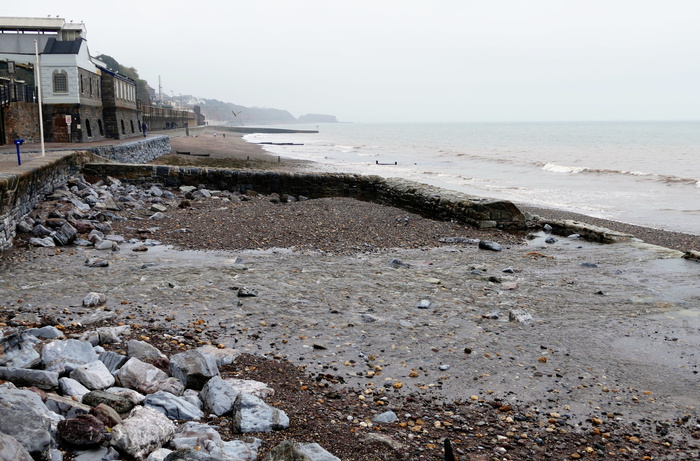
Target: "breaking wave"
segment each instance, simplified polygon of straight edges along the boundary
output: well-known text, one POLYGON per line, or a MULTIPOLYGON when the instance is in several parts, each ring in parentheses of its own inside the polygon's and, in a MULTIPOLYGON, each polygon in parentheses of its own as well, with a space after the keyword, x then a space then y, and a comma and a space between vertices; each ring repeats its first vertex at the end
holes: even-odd
POLYGON ((580 174, 592 173, 593 174, 605 174, 631 176, 641 177, 665 183, 674 183, 692 185, 700 188, 700 180, 693 178, 687 178, 670 175, 665 175, 641 172, 639 171, 628 171, 605 169, 600 169, 585 167, 577 167, 561 165, 554 163, 547 163, 540 168, 544 171, 557 173, 580 174))

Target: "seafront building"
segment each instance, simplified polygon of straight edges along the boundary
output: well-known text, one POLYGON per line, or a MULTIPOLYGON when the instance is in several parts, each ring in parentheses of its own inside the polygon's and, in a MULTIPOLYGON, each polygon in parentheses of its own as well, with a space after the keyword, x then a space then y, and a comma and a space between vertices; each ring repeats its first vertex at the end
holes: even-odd
POLYGON ((137 84, 134 80, 107 67, 105 63, 90 55, 85 24, 69 22, 62 18, 32 18, 0 17, 0 144, 10 144, 19 137, 27 142, 40 142, 39 107, 40 98, 45 142, 89 142, 107 139, 122 139, 142 135, 143 122, 152 130, 198 125, 202 117, 194 112, 151 106, 151 101, 140 101, 137 97, 137 84))

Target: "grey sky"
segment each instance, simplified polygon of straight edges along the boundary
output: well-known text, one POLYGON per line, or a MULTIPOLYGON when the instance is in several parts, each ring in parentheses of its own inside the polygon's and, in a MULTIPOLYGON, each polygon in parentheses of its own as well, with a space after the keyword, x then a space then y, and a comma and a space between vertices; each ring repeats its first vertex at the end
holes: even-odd
POLYGON ((616 120, 700 120, 700 1, 694 0, 492 0, 488 1, 448 0, 272 0, 70 1, 33 0, 29 2, 3 2, 2 16, 61 17, 86 24, 91 54, 105 53, 134 68, 155 88, 160 74, 166 94, 189 94, 243 105, 286 109, 296 116, 308 113, 334 114, 342 121, 389 122, 616 120))

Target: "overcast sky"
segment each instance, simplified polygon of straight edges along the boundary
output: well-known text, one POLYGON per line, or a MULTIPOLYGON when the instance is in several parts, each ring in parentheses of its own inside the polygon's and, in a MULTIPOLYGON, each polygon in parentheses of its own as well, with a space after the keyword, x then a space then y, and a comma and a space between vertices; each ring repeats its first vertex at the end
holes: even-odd
POLYGON ((242 105, 286 109, 296 116, 311 113, 334 114, 342 121, 384 122, 628 120, 700 120, 700 0, 434 0, 209 0, 131 1, 33 0, 22 2, 3 2, 2 16, 45 17, 49 15, 86 23, 90 53, 111 55, 122 64, 134 68, 156 89, 159 75, 166 94, 188 94, 242 105))

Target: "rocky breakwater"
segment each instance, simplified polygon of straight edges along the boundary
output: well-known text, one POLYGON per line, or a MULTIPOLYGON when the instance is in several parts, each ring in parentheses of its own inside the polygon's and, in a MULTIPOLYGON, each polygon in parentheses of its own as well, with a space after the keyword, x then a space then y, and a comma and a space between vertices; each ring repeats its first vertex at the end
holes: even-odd
MULTIPOLYGON (((123 457, 140 460, 256 460, 262 440, 245 435, 284 429, 290 425, 286 413, 264 403, 275 392, 264 383, 258 381, 222 378, 218 367, 234 363, 238 355, 235 350, 207 346, 182 352, 169 357, 147 342, 131 339, 126 345, 127 355, 106 350, 104 346, 122 341, 120 336, 129 332, 129 326, 104 327, 84 332, 77 338, 66 338, 61 330, 51 325, 40 328, 18 329, 0 339, 0 401, 0 459, 22 461, 34 459, 61 460, 67 455, 76 460, 117 460, 123 457), (218 416, 220 425, 226 425, 241 438, 224 441, 215 426, 199 422, 206 414, 218 416)), ((272 450, 265 460, 297 459, 330 461, 338 459, 316 444, 285 442, 272 450)), ((90 292, 83 301, 85 307, 104 301, 104 295, 90 292)))

